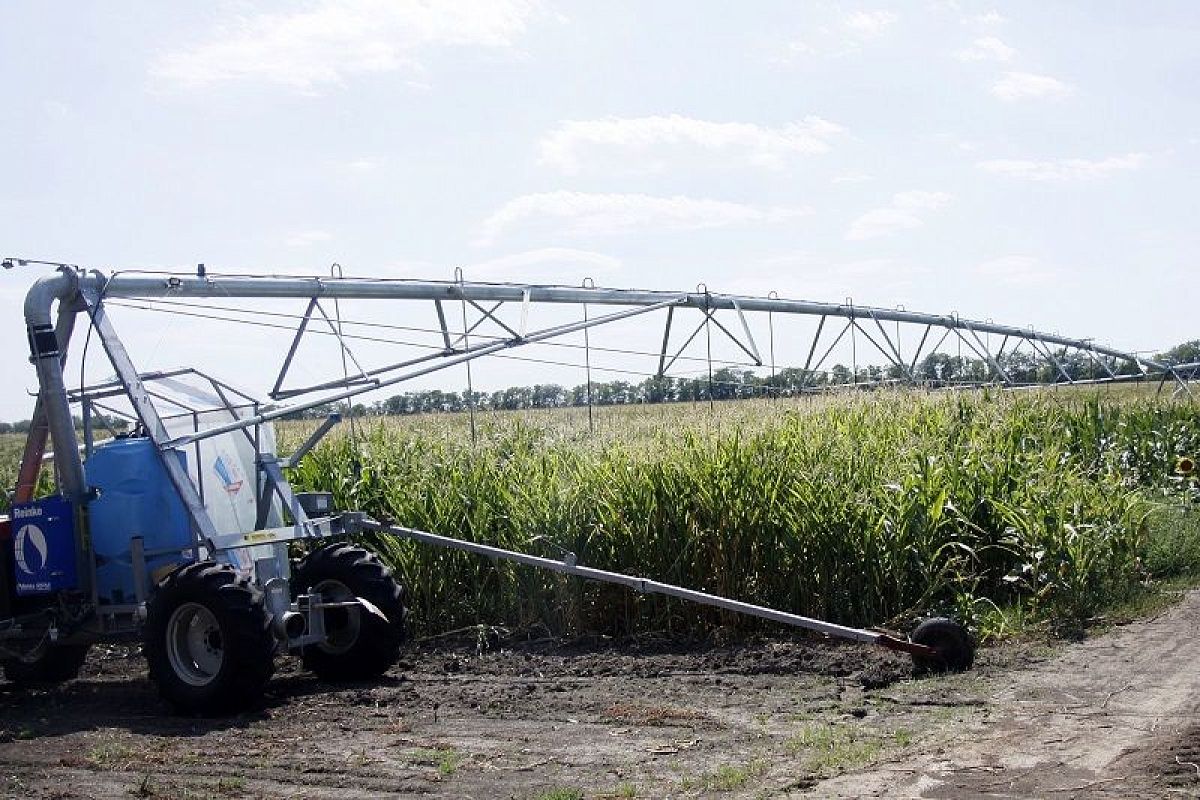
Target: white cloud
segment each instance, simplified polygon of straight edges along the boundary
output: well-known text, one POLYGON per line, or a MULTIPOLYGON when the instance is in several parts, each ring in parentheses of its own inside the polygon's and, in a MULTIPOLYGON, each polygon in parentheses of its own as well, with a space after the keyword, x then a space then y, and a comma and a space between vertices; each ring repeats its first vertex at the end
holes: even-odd
POLYGON ((960 51, 955 55, 960 61, 1009 61, 1017 52, 998 38, 993 36, 975 39, 970 47, 960 51))
POLYGON ((893 206, 899 209, 913 211, 935 210, 943 207, 949 203, 952 197, 949 193, 913 190, 898 193, 893 196, 893 206))
POLYGON ((773 291, 786 298, 841 302, 850 294, 858 302, 894 303, 900 293, 931 274, 928 267, 893 258, 873 258, 838 262, 814 253, 802 252, 768 258, 745 266, 729 283, 722 283, 721 290, 741 294, 764 296, 773 291))
POLYGON ((483 222, 477 244, 488 244, 514 225, 530 219, 552 219, 562 224, 568 233, 589 235, 623 233, 644 229, 659 230, 695 230, 751 222, 775 222, 809 213, 809 209, 797 208, 758 207, 729 202, 680 196, 665 197, 642 194, 612 194, 557 191, 524 195, 508 201, 483 222))
POLYGON ((433 3, 410 0, 323 0, 302 11, 257 14, 238 17, 205 42, 160 55, 150 70, 156 78, 186 86, 203 86, 230 80, 253 79, 309 90, 319 86, 342 83, 350 75, 400 71, 421 72, 420 54, 428 48, 442 46, 511 47, 526 28, 536 8, 535 0, 461 0, 433 3))
POLYGON ((480 280, 521 281, 564 284, 577 283, 585 276, 610 275, 620 271, 623 263, 618 258, 597 252, 561 247, 546 247, 503 256, 468 265, 463 269, 469 279, 480 280))
POLYGON ((988 281, 1013 286, 1030 286, 1043 285, 1054 281, 1057 276, 1054 270, 1046 266, 1036 257, 1025 255, 1011 255, 991 259, 980 263, 973 269, 976 276, 988 279, 988 281))
POLYGON ((858 241, 894 233, 903 230, 919 227, 924 223, 917 215, 891 207, 871 210, 854 221, 846 233, 846 239, 858 241))
POLYGON ((289 247, 306 247, 316 244, 329 241, 333 238, 329 232, 317 229, 307 230, 294 231, 288 234, 284 240, 284 244, 289 247))
POLYGON ((372 158, 361 158, 344 162, 343 166, 349 171, 359 173, 371 172, 379 168, 382 162, 378 159, 372 158))
POLYGON ((1005 23, 1008 19, 995 10, 989 11, 972 17, 971 21, 984 25, 992 25, 1005 23))
POLYGON ((994 83, 991 89, 992 94, 1005 101, 1014 101, 1029 98, 1053 98, 1068 95, 1072 90, 1071 86, 1053 77, 1031 73, 1010 71, 994 83))
POLYGON ((953 197, 949 194, 944 192, 916 191, 907 191, 894 194, 889 206, 868 211, 852 222, 845 234, 845 238, 852 241, 864 240, 924 226, 924 218, 927 212, 935 211, 947 205, 953 197))
POLYGON ((1103 178, 1117 172, 1137 170, 1145 164, 1149 157, 1144 153, 1136 152, 1118 156, 1114 156, 1099 160, 1075 159, 1063 159, 1036 161, 1032 160, 1004 159, 982 161, 977 163, 978 168, 991 173, 1024 180, 1047 182, 1059 182, 1103 178))
POLYGON ((871 174, 860 171, 852 171, 835 176, 831 179, 831 183, 836 184, 849 184, 867 182, 875 179, 871 174))
POLYGON ((755 166, 778 167, 790 156, 825 153, 830 149, 830 140, 843 131, 841 126, 814 115, 775 129, 751 123, 707 121, 676 115, 633 118, 611 118, 582 121, 564 121, 543 137, 539 145, 541 162, 568 174, 578 173, 589 156, 608 154, 624 165, 635 158, 640 166, 652 168, 668 157, 684 155, 689 151, 702 151, 707 158, 720 153, 722 163, 743 163, 755 166))
POLYGON ((855 11, 845 16, 844 21, 845 26, 860 35, 868 38, 880 35, 895 23, 898 18, 897 14, 887 11, 855 11))
POLYGON ((900 19, 897 14, 887 11, 864 11, 860 10, 844 15, 839 23, 820 25, 806 28, 803 38, 797 38, 787 42, 774 58, 776 62, 786 64, 791 63, 802 57, 818 56, 835 57, 844 57, 860 52, 868 42, 879 38, 900 19))
POLYGON ((69 106, 60 101, 48 99, 42 101, 42 108, 47 115, 57 121, 68 119, 71 115, 71 110, 69 106))

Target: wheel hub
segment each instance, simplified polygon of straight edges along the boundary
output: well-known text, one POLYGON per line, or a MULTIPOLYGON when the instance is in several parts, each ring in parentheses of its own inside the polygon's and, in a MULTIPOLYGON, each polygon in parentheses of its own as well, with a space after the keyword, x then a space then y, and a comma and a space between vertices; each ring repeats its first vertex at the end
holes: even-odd
MULTIPOLYGON (((326 633, 326 640, 318 645, 324 651, 334 654, 347 653, 359 638, 362 622, 362 611, 354 606, 327 609, 323 610, 326 633)), ((327 579, 316 584, 312 589, 313 593, 318 594, 324 602, 355 602, 356 596, 342 581, 327 579)))
POLYGON ((172 614, 168 622, 166 637, 168 659, 172 669, 180 679, 192 686, 205 686, 215 679, 225 661, 225 654, 220 626, 213 612, 204 605, 195 602, 182 604, 172 614))

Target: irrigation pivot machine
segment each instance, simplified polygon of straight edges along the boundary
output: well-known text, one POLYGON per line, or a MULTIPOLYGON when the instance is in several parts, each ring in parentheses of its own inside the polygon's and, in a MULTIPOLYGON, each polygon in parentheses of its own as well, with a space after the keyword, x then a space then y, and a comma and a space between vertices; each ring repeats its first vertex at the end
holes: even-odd
MULTIPOLYGON (((405 594, 396 577, 361 543, 379 532, 732 610, 838 637, 909 652, 920 665, 966 669, 974 656, 968 633, 949 619, 926 620, 909 638, 851 628, 638 577, 588 568, 570 554, 552 559, 378 522, 359 511, 333 508, 330 494, 293 492, 286 474, 339 419, 332 414, 293 454, 277 455, 272 421, 457 365, 539 344, 550 345, 589 330, 637 317, 642 328, 653 318, 657 375, 665 374, 699 335, 728 337, 754 366, 766 366, 747 316, 800 315, 817 322, 803 374, 814 373, 843 337, 861 337, 878 349, 901 379, 912 378, 918 357, 952 336, 993 367, 992 382, 1013 385, 999 358, 1007 345, 1027 347, 1072 383, 1068 364, 1094 363, 1107 380, 1171 373, 1166 366, 1090 342, 985 322, 905 311, 719 294, 531 285, 238 275, 99 272, 64 266, 32 283, 23 309, 39 390, 8 517, 0 522, 0 663, 12 681, 51 683, 74 678, 93 642, 141 639, 152 679, 167 702, 187 714, 232 712, 256 702, 273 671, 273 657, 282 650, 300 654, 306 667, 325 680, 364 679, 380 675, 397 661, 404 637, 405 594), (139 371, 113 325, 110 311, 121 306, 279 327, 287 319, 290 332, 270 399, 263 401, 195 367, 139 371), (434 344, 418 355, 365 368, 350 346, 360 339, 388 340, 413 327, 375 323, 357 338, 332 305, 352 301, 391 304, 388 319, 410 319, 398 311, 419 308, 430 316, 434 344), (334 339, 345 369, 341 376, 299 388, 284 388, 304 340, 318 332, 334 339), (69 389, 63 373, 73 336, 101 346, 114 372, 112 379, 69 389), (111 412, 129 415, 133 433, 97 439, 111 412), (530 325, 531 310, 549 307, 572 318, 543 328, 530 325), (37 497, 43 462, 53 464, 54 493, 37 497), (900 326, 920 333, 920 344, 902 357, 900 326), (290 300, 297 306, 291 314, 266 311, 290 300), (451 310, 463 312, 461 329, 447 321, 451 310), (672 344, 673 324, 691 333, 672 344)), ((775 334, 771 327, 770 360, 774 372, 775 334)))

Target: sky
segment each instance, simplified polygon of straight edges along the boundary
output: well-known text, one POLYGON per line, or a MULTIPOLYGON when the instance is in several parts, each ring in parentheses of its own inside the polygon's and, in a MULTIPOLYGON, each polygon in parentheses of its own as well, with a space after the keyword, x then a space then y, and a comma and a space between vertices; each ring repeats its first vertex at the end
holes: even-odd
MULTIPOLYGON (((164 269, 327 275, 334 261, 351 275, 451 279, 457 266, 471 279, 691 290, 701 281, 712 290, 946 312, 1085 337, 1130 350, 1157 351, 1197 336, 1197 246, 1200 242, 1200 6, 1192 2, 697 2, 558 2, 547 0, 232 2, 7 2, 0 4, 0 255, 61 261, 104 270, 164 269)), ((204 335, 201 322, 130 310, 121 330, 146 367, 186 363, 205 337, 224 340, 214 352, 228 379, 257 390, 270 385, 263 358, 279 358, 279 341, 243 348, 225 332, 204 335)), ((36 384, 27 354, 20 299, 44 267, 31 265, 0 273, 0 319, 9 344, 1 353, 0 420, 28 417, 36 384)), ((475 373, 483 389, 547 379, 539 366, 511 365, 475 373)), ((461 389, 458 371, 421 384, 461 389)), ((89 362, 88 375, 106 376, 105 364, 89 362)))

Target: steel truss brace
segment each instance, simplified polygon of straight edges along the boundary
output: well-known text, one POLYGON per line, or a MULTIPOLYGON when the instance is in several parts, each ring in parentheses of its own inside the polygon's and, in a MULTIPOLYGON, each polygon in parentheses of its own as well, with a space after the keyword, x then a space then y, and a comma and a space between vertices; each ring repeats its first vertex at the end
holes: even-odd
POLYGON ((1008 375, 969 323, 965 323, 966 330, 970 333, 975 342, 978 346, 978 349, 967 342, 968 346, 978 355, 989 363, 990 367, 997 373, 1006 384, 1012 383, 1008 375))
POLYGON ((1026 339, 1034 350, 1039 352, 1047 358, 1067 382, 1072 384, 1076 382, 1055 356, 1046 343, 1039 336, 1033 335, 1026 339))
POLYGON ((439 357, 444 358, 442 362, 377 381, 368 386, 353 386, 333 394, 291 405, 279 407, 227 424, 177 438, 165 443, 169 447, 179 447, 203 439, 281 418, 313 408, 351 398, 365 392, 393 385, 504 350, 544 341, 578 331, 680 304, 685 300, 682 296, 652 304, 593 318, 587 321, 575 322, 544 329, 510 339, 472 345, 456 352, 453 357, 441 352, 419 360, 423 361, 439 357))
MULTIPOLYGON (((320 313, 343 352, 353 363, 360 374, 354 381, 358 383, 370 383, 371 379, 347 344, 340 329, 322 308, 317 298, 312 296, 301 319, 272 389, 268 394, 274 400, 310 392, 316 389, 311 386, 294 389, 283 389, 282 385, 315 310, 320 313)), ((347 378, 346 383, 351 381, 347 378)))
MULTIPOLYGON (((818 361, 812 368, 812 372, 819 372, 825 361, 845 335, 855 325, 852 317, 835 338, 818 361)), ((807 382, 807 377, 809 373, 809 363, 806 364, 802 381, 802 388, 807 382)), ((821 331, 819 327, 813 343, 815 348, 817 338, 819 338, 821 331)), ((810 352, 810 361, 811 359, 811 350, 810 352)))
MULTIPOLYGON (((912 379, 912 370, 905 363, 899 351, 898 343, 893 343, 883 326, 872 310, 868 309, 868 313, 877 326, 881 335, 891 351, 891 354, 883 353, 894 365, 901 369, 910 380, 912 379)), ((866 335, 865 331, 862 332, 866 335)))
POLYGON ((481 312, 480 318, 451 340, 452 333, 448 326, 442 301, 436 298, 434 302, 444 346, 443 350, 365 370, 359 365, 360 374, 349 378, 332 380, 295 389, 280 389, 279 386, 295 352, 299 337, 307 323, 310 312, 306 312, 275 386, 269 394, 272 399, 280 400, 320 391, 358 386, 366 386, 368 390, 383 385, 379 376, 466 351, 458 346, 486 320, 491 319, 515 339, 523 336, 494 315, 504 302, 496 302, 489 310, 470 300, 464 301, 481 312))
POLYGON ((1105 361, 1098 357, 1093 348, 1089 347, 1085 351, 1095 364, 1096 363, 1105 372, 1110 379, 1116 379, 1116 375, 1105 361))
POLYGON ((932 324, 927 324, 915 351, 908 370, 911 379, 915 374, 916 365, 922 353, 925 344, 932 329, 932 324))
POLYGON ((710 322, 720 330, 752 360, 756 366, 763 366, 763 361, 741 308, 735 298, 733 308, 737 311, 747 342, 743 343, 738 337, 716 318, 716 309, 700 308, 704 317, 675 353, 667 360, 667 356, 673 312, 673 307, 668 310, 668 316, 664 332, 663 342, 659 357, 658 377, 663 377, 665 373, 683 354, 691 343, 704 329, 706 325, 710 322))
MULTIPOLYGON (((858 324, 857 319, 852 319, 851 323, 875 348, 881 355, 895 366, 904 369, 904 364, 898 359, 898 355, 894 353, 894 346, 892 353, 884 349, 868 331, 864 330, 862 326, 858 324)), ((891 345, 890 339, 888 339, 885 331, 883 334, 885 339, 891 345)))

